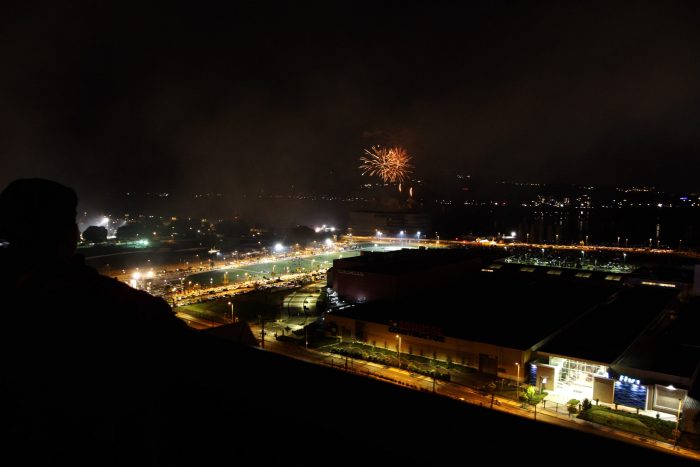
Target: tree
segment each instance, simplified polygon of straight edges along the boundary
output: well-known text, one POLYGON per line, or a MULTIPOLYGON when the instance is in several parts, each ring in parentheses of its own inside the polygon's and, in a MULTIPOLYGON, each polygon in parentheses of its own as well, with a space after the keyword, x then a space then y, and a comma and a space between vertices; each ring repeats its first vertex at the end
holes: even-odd
POLYGON ((225 220, 218 223, 215 227, 216 233, 221 235, 225 238, 239 238, 247 235, 250 233, 248 225, 244 222, 240 220, 225 220))
POLYGON ((316 238, 316 234, 314 230, 306 226, 297 226, 290 229, 286 232, 285 243, 289 244, 293 244, 298 243, 302 245, 305 245, 310 242, 316 238))
POLYGON ((530 385, 528 385, 520 394, 520 400, 525 403, 531 404, 536 394, 534 386, 530 385))
POLYGON ((547 392, 538 393, 534 385, 528 385, 520 395, 520 401, 532 405, 536 405, 540 403, 548 394, 547 392))
POLYGON ((588 400, 590 399, 585 398, 582 403, 582 406, 581 411, 584 412, 588 410, 592 407, 592 405, 591 401, 588 400))
POLYGON ((108 232, 107 228, 99 226, 90 226, 82 233, 82 237, 85 241, 95 243, 100 243, 105 242, 107 238, 108 232))
POLYGON ((146 226, 140 223, 130 223, 118 228, 117 231, 117 238, 120 240, 134 240, 140 238, 145 238, 148 236, 149 230, 146 226))

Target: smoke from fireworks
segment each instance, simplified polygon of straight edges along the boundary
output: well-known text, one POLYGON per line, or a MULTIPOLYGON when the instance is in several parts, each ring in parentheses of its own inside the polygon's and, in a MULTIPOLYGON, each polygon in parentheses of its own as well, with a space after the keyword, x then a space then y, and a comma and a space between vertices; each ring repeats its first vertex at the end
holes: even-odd
POLYGON ((363 175, 368 174, 371 176, 378 175, 384 182, 401 184, 409 175, 413 166, 409 163, 411 159, 406 150, 400 147, 395 147, 387 149, 378 146, 374 146, 370 149, 365 149, 366 156, 362 156, 360 160, 362 163, 359 168, 363 170, 363 175))

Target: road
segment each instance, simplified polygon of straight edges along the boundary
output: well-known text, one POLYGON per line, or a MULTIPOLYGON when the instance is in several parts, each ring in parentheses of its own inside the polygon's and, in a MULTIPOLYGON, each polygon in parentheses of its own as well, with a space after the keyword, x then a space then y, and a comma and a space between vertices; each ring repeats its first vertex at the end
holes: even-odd
POLYGON ((645 247, 627 247, 585 244, 542 244, 523 242, 502 243, 483 241, 451 240, 444 240, 411 239, 400 237, 394 237, 354 236, 350 238, 345 236, 344 240, 351 240, 355 242, 366 242, 381 245, 398 245, 415 248, 421 246, 429 248, 441 248, 468 246, 495 247, 499 248, 510 247, 554 250, 603 251, 626 253, 637 253, 671 255, 677 255, 700 260, 700 252, 685 250, 680 250, 645 247))

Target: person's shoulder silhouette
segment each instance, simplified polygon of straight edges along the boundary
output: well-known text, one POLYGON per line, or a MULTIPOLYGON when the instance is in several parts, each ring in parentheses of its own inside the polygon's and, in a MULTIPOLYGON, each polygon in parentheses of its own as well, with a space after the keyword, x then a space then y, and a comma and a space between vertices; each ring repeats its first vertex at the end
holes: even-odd
POLYGON ((0 195, 0 239, 4 240, 0 253, 0 289, 3 313, 2 359, 5 372, 3 388, 9 391, 16 402, 14 410, 21 412, 14 418, 18 433, 33 433, 58 451, 69 450, 57 458, 74 457, 76 442, 94 457, 118 448, 125 457, 130 449, 144 451, 152 421, 147 413, 152 407, 154 394, 169 384, 178 351, 185 351, 183 344, 190 336, 187 326, 175 316, 165 301, 101 275, 83 263, 75 253, 79 236, 76 220, 77 195, 73 190, 56 182, 42 179, 21 179, 10 183, 0 195), (145 425, 146 432, 134 437, 136 426, 145 425))
MULTIPOLYGON (((186 328, 183 322, 175 318, 167 303, 144 292, 138 291, 113 279, 102 276, 84 264, 81 257, 75 254, 79 235, 76 220, 77 195, 72 189, 53 181, 35 178, 17 180, 9 184, 0 195, 0 238, 4 239, 6 244, 2 251, 3 269, 3 280, 0 286, 12 297, 31 298, 32 304, 45 295, 51 295, 51 310, 64 309, 89 313, 83 317, 94 324, 71 319, 72 313, 63 313, 60 322, 76 327, 101 332, 110 332, 94 326, 107 316, 112 326, 119 326, 121 321, 126 325, 139 325, 133 332, 151 331, 158 332, 171 328, 182 329, 186 328), (71 305, 72 300, 91 309, 83 309, 71 305)), ((38 318, 24 315, 21 319, 36 320, 36 324, 41 325, 54 314, 47 311, 38 318)))

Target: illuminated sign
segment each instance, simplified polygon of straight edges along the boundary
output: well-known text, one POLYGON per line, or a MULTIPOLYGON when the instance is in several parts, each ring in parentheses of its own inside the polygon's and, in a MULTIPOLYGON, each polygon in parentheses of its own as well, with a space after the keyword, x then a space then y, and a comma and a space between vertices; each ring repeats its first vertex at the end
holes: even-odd
POLYGON ((442 342, 444 342, 444 336, 441 328, 435 326, 427 325, 405 321, 392 321, 388 329, 391 333, 404 335, 442 342))
POLYGON ((363 277, 365 275, 361 272, 349 270, 340 270, 339 269, 338 274, 351 275, 363 277))
POLYGON ((640 380, 636 379, 630 378, 624 375, 620 375, 618 379, 621 382, 632 384, 640 385, 640 380))

